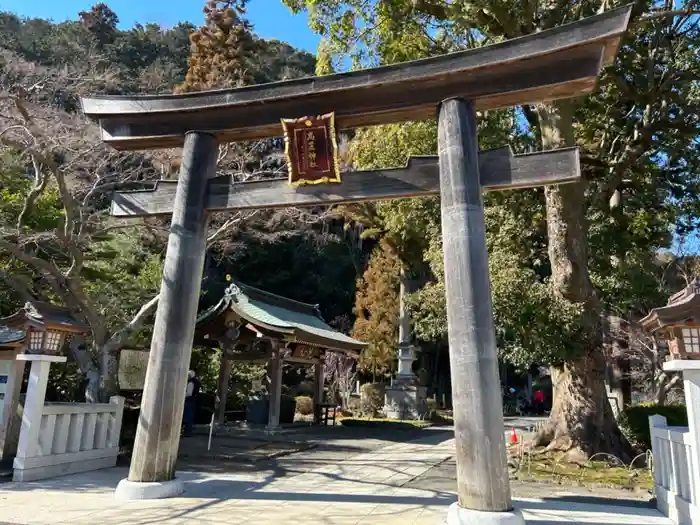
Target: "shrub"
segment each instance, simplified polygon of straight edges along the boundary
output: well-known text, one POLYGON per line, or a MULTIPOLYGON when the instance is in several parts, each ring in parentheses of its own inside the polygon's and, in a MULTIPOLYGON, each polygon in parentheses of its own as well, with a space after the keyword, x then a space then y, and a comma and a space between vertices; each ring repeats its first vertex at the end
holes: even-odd
POLYGON ((394 430, 410 430, 421 429, 430 426, 430 423, 423 421, 405 421, 389 419, 366 419, 342 418, 342 425, 346 427, 380 428, 394 430))
POLYGON ((361 411, 364 416, 371 417, 375 417, 384 408, 384 400, 385 388, 382 383, 368 383, 361 386, 361 411))
POLYGON ((654 404, 645 404, 640 406, 629 407, 624 411, 620 418, 619 423, 620 428, 630 441, 642 451, 647 450, 651 450, 651 441, 649 423, 649 417, 655 415, 660 415, 666 417, 668 426, 688 426, 686 406, 682 404, 664 405, 662 406, 654 404))
POLYGON ((296 399, 296 412, 302 415, 309 415, 313 414, 313 398, 306 396, 297 396, 296 399))
POLYGON ((361 400, 359 396, 353 396, 349 399, 347 409, 355 415, 361 415, 361 400))

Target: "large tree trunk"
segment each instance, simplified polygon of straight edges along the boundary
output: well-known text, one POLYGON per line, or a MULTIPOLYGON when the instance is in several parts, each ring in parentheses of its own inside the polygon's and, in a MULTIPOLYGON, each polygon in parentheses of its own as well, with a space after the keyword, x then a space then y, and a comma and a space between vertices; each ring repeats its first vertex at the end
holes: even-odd
MULTIPOLYGON (((581 323, 585 349, 583 355, 552 373, 554 400, 549 422, 536 438, 538 444, 569 451, 573 457, 602 452, 614 454, 624 461, 631 459, 631 446, 619 430, 608 400, 604 381, 606 364, 600 319, 600 305, 589 276, 588 267, 588 231, 585 215, 585 182, 549 187, 545 189, 549 253, 555 294, 567 301, 580 305, 583 309, 581 323)), ((573 128, 573 104, 569 101, 554 102, 537 106, 543 150, 574 145, 573 128)))

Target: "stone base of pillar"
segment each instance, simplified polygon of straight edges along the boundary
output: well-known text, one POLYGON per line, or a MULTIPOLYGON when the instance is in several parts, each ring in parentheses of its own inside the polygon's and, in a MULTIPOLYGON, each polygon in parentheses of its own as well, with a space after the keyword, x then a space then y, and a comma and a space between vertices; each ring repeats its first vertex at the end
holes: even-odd
POLYGON ((456 502, 449 507, 447 517, 445 521, 446 525, 470 525, 474 524, 485 525, 525 525, 525 521, 519 511, 515 510, 508 512, 490 512, 468 509, 460 507, 456 502))
POLYGON ((131 481, 125 478, 120 481, 115 491, 115 499, 122 500, 140 500, 163 499, 178 496, 184 491, 184 482, 180 479, 174 479, 169 481, 159 482, 137 482, 131 481))
POLYGON ((427 388, 417 385, 416 378, 404 380, 397 378, 392 386, 386 388, 385 397, 385 413, 388 418, 399 419, 418 419, 425 416, 427 412, 427 388))

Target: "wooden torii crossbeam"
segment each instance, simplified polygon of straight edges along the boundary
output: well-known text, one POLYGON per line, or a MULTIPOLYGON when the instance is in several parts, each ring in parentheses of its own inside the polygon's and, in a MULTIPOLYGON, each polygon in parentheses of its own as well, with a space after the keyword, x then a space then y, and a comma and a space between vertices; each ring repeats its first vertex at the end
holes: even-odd
MULTIPOLYGON (((509 149, 478 152, 476 109, 504 107, 583 95, 592 90, 602 67, 613 61, 631 15, 631 5, 566 25, 486 47, 416 61, 352 72, 231 89, 179 95, 129 96, 99 96, 82 99, 83 113, 99 124, 103 140, 121 150, 184 146, 178 183, 161 182, 152 190, 116 194, 112 213, 123 218, 173 213, 142 404, 128 479, 122 480, 117 489, 118 497, 140 499, 175 495, 184 489, 175 474, 186 373, 190 359, 204 259, 209 211, 338 203, 440 194, 448 333, 454 414, 459 503, 449 507, 447 524, 521 524, 523 519, 513 512, 506 460, 496 345, 489 280, 482 191, 576 181, 579 177, 577 151, 567 150, 513 157, 509 149), (344 174, 341 184, 292 189, 277 179, 236 185, 216 177, 217 143, 282 136, 281 123, 306 121, 293 132, 314 139, 310 117, 334 115, 327 131, 435 117, 437 111, 438 158, 415 158, 404 168, 344 174)), ((317 150, 307 144, 305 169, 316 166, 317 150)), ((320 159, 329 158, 322 146, 320 159)))
MULTIPOLYGON (((437 156, 411 157, 405 168, 360 171, 344 173, 342 184, 333 184, 295 188, 290 186, 285 179, 279 178, 233 184, 228 176, 209 179, 205 206, 208 211, 224 211, 347 203, 371 200, 383 200, 438 195, 440 191, 438 161, 437 156)), ((510 147, 479 152, 479 165, 481 185, 485 191, 510 189, 575 182, 580 179, 578 149, 572 148, 514 156, 510 147)), ((178 181, 158 180, 153 189, 115 192, 110 215, 123 218, 168 215, 173 213, 178 181)))
POLYGON ((280 119, 292 116, 317 115, 335 111, 338 129, 434 118, 436 105, 443 100, 457 97, 474 101, 478 109, 505 107, 580 95, 593 89, 601 67, 612 62, 632 11, 625 7, 552 29, 481 48, 365 70, 230 89, 177 95, 127 96, 96 96, 82 99, 83 113, 100 124, 103 140, 118 149, 130 150, 182 146, 186 131, 211 131, 222 142, 242 141, 280 136, 280 119))

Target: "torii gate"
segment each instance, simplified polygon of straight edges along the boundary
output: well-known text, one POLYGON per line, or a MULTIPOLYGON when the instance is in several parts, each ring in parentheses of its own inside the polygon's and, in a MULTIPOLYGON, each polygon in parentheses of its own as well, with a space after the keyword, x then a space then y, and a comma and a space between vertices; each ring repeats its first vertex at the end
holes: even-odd
POLYGON ((514 157, 508 148, 478 153, 475 111, 577 96, 592 91, 602 67, 613 61, 630 17, 631 5, 559 27, 478 49, 360 71, 223 90, 177 95, 92 97, 81 100, 85 115, 99 123, 103 140, 121 151, 184 146, 178 182, 162 181, 152 190, 116 193, 111 213, 120 217, 173 214, 137 434, 128 479, 121 481, 117 495, 132 498, 164 497, 182 492, 182 485, 174 476, 183 406, 185 380, 191 352, 204 256, 208 212, 268 207, 305 206, 440 194, 441 202, 449 344, 453 395, 459 502, 448 511, 448 523, 523 521, 512 509, 506 459, 502 411, 486 249, 482 191, 571 182, 580 180, 577 150, 569 149, 514 157), (215 177, 217 143, 281 136, 280 119, 334 112, 338 129, 433 118, 437 108, 439 156, 410 159, 406 168, 343 174, 344 182, 294 188, 279 180, 235 184, 215 177))

